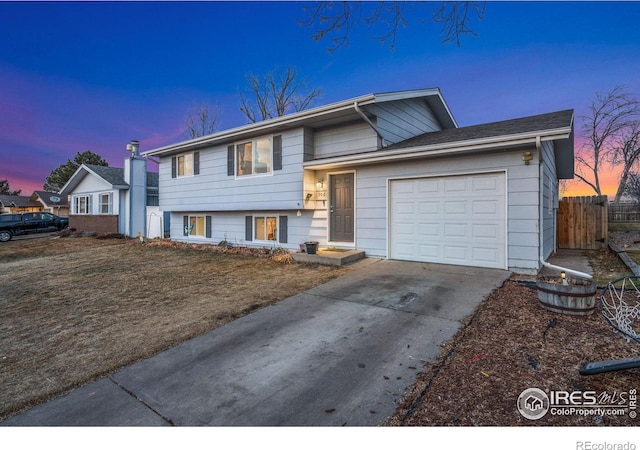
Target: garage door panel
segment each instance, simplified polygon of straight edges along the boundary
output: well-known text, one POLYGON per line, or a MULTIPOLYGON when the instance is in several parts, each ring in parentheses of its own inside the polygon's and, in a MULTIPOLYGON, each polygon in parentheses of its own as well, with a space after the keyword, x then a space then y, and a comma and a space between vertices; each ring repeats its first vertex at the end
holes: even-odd
POLYGON ((418 256, 422 258, 440 258, 440 248, 436 245, 421 244, 417 247, 419 248, 419 252, 418 256))
POLYGON ((498 268, 506 268, 506 177, 503 172, 460 176, 392 180, 390 186, 390 257, 396 259, 498 268))
POLYGON ((467 230, 468 226, 465 224, 446 224, 444 228, 444 236, 447 238, 463 238, 467 237, 467 230))
POLYGON ((499 204, 498 200, 471 200, 472 208, 472 213, 477 216, 488 215, 494 216, 498 214, 499 204))

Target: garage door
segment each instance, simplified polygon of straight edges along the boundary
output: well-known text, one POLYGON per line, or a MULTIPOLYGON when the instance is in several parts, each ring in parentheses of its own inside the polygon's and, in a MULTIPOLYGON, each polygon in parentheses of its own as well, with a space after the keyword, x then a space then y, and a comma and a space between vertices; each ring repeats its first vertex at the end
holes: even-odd
POLYGON ((504 172, 458 176, 393 180, 390 184, 390 257, 393 259, 506 269, 506 180, 504 172))

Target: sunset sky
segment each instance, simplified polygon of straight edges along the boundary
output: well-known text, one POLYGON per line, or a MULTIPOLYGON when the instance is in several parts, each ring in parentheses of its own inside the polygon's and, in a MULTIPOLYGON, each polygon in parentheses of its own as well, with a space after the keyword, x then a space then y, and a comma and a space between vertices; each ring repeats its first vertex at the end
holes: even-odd
MULTIPOLYGON (((329 41, 314 42, 311 29, 301 27, 304 3, 296 2, 116 2, 0 2, 0 179, 8 179, 12 189, 21 189, 24 196, 41 187, 50 171, 86 149, 99 154, 112 166, 122 167, 128 141, 138 138, 142 151, 184 140, 185 117, 195 104, 206 103, 220 107, 219 130, 246 124, 240 111, 239 90, 247 85, 245 76, 293 66, 309 85, 325 91, 317 106, 365 94, 409 89, 439 87, 460 126, 464 126, 574 108, 576 120, 576 149, 580 144, 581 117, 597 92, 608 92, 619 84, 640 99, 640 2, 488 2, 485 19, 471 23, 478 36, 463 37, 460 45, 440 43, 438 28, 431 23, 423 24, 416 8, 409 13, 409 25, 399 31, 395 51, 369 37, 380 30, 360 27, 353 30, 350 46, 328 53, 329 41)), ((613 169, 604 178, 605 193, 614 195, 618 181, 613 169)), ((573 183, 568 195, 592 194, 586 185, 573 183)))

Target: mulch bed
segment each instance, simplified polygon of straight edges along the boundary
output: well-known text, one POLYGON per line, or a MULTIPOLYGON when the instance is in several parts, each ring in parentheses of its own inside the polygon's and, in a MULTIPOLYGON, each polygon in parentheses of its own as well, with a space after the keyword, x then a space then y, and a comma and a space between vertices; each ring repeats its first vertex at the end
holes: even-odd
POLYGON ((623 395, 627 400, 629 390, 640 388, 640 369, 635 369, 588 376, 579 375, 579 369, 588 362, 636 357, 640 356, 640 345, 634 341, 628 341, 605 321, 598 308, 594 314, 587 316, 574 316, 550 312, 540 307, 534 283, 509 280, 484 301, 451 341, 444 345, 440 357, 431 364, 427 364, 395 413, 385 424, 389 426, 549 426, 638 425, 639 421, 628 416, 574 415, 561 416, 548 413, 540 420, 530 420, 522 416, 516 408, 517 397, 527 388, 538 388, 544 391, 595 391, 599 394, 623 395))

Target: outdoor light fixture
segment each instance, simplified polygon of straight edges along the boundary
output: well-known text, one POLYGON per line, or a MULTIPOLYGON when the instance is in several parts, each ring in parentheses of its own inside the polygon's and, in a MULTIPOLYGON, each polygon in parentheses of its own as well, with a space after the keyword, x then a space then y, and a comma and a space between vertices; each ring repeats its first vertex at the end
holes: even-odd
POLYGON ((317 189, 322 189, 323 187, 323 180, 318 180, 315 185, 317 189))
POLYGON ((566 272, 562 271, 561 274, 562 284, 564 285, 568 285, 568 283, 566 277, 566 272))
POLYGON ((533 159, 532 152, 528 151, 526 152, 524 152, 522 159, 524 161, 525 165, 529 165, 529 162, 533 159))

